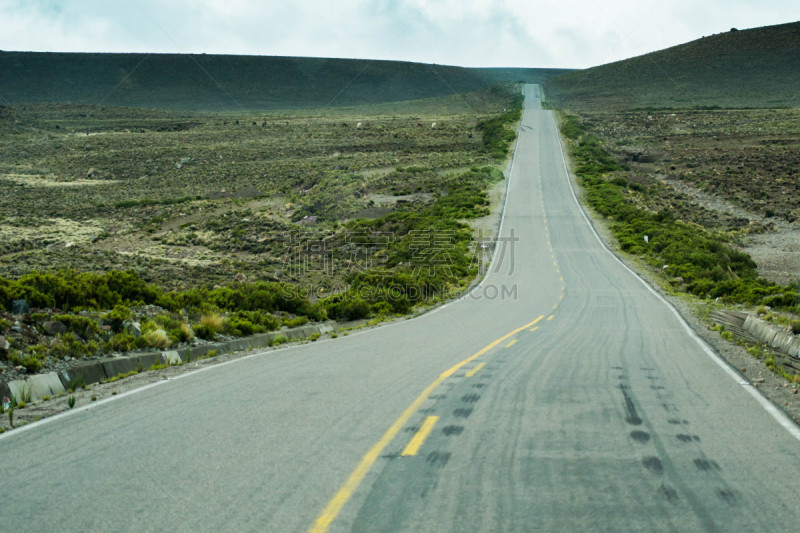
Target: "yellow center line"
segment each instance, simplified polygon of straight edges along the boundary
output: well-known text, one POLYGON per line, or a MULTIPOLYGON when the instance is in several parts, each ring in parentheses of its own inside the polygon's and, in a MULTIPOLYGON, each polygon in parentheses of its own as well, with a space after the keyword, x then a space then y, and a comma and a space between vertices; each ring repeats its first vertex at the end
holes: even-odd
POLYGON ((515 339, 509 342, 509 343, 505 345, 505 348, 508 348, 514 345, 517 341, 517 339, 515 339))
POLYGON ((464 376, 468 378, 473 376, 485 366, 486 364, 487 363, 483 362, 477 365, 472 369, 468 371, 464 376))
POLYGON ((504 341, 523 330, 532 327, 544 318, 543 314, 533 321, 504 335, 468 358, 455 365, 443 373, 426 388, 406 409, 379 440, 367 452, 342 486, 326 506, 310 528, 308 533, 325 533, 339 513, 385 448, 392 440, 433 391, 438 386, 462 367, 489 351, 504 341))
POLYGON ((554 317, 554 315, 551 315, 545 320, 549 321, 553 319, 554 317))
POLYGON ((423 423, 419 430, 401 453, 401 456, 412 456, 416 455, 419 449, 429 435, 439 418, 438 416, 429 416, 423 423))
POLYGON ((539 326, 536 326, 532 328, 528 331, 534 332, 539 329, 539 326))

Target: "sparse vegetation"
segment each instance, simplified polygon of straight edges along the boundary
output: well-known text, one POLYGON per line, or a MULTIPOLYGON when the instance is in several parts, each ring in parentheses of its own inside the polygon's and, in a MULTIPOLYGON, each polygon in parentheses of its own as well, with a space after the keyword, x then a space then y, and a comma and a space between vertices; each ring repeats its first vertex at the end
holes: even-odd
POLYGON ((796 311, 800 300, 796 288, 772 283, 758 276, 755 262, 746 254, 734 248, 731 236, 713 229, 679 219, 674 212, 667 209, 655 212, 646 208, 652 201, 650 197, 658 195, 661 189, 657 184, 643 184, 639 181, 631 181, 628 167, 616 158, 605 148, 602 140, 575 117, 566 117, 563 122, 572 139, 572 154, 576 165, 575 172, 586 191, 586 201, 596 212, 612 221, 610 228, 623 251, 641 257, 665 274, 673 286, 701 298, 718 299, 729 302, 777 307, 796 311))
POLYGON ((414 307, 434 303, 465 289, 476 273, 472 229, 463 222, 489 214, 489 189, 504 179, 494 159, 505 157, 519 114, 520 95, 517 87, 505 86, 482 92, 362 109, 254 113, 251 121, 237 115, 180 113, 79 105, 41 104, 20 106, 7 116, 34 126, 9 129, 8 142, 0 146, 0 183, 15 187, 14 201, 0 197, 0 310, 10 308, 12 300, 24 298, 34 310, 24 328, 33 335, 18 335, 9 360, 37 373, 54 360, 154 348, 180 348, 195 337, 205 340, 262 333, 319 320, 374 318, 410 312, 414 307), (424 250, 434 244, 443 249, 429 254, 424 250), (23 148, 35 139, 37 151, 23 148), (33 346, 25 339, 39 337, 33 346))

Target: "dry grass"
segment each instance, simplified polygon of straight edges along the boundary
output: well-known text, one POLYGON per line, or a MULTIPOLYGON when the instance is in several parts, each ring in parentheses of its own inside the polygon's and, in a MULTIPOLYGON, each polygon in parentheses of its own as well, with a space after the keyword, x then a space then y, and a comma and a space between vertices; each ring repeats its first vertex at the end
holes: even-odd
POLYGON ((146 343, 150 347, 158 349, 164 349, 169 347, 172 343, 166 331, 162 329, 156 329, 147 332, 143 335, 146 343))
POLYGON ((217 333, 221 331, 223 327, 225 319, 217 313, 207 313, 203 314, 200 321, 201 325, 205 326, 217 333))

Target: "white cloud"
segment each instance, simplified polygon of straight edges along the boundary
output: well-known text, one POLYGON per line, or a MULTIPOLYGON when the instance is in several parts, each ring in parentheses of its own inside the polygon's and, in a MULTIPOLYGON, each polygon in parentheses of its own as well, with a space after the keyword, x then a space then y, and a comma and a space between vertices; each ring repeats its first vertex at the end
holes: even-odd
POLYGON ((301 0, 295 2, 243 0, 132 0, 113 2, 101 0, 0 0, 0 47, 7 50, 224 53, 394 59, 471 66, 587 67, 650 52, 734 27, 743 28, 794 21, 800 18, 795 0, 775 0, 754 4, 747 0, 617 0, 609 3, 584 0, 539 1, 521 0, 301 0))

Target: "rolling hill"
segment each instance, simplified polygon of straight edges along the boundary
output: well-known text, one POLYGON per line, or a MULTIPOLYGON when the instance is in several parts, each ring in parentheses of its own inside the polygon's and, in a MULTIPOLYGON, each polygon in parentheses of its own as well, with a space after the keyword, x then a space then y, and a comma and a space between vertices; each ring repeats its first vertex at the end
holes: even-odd
POLYGON ((551 106, 573 109, 602 109, 656 107, 686 108, 704 106, 737 107, 796 107, 800 105, 800 22, 740 31, 736 29, 637 57, 547 79, 545 83, 545 93, 551 106))
POLYGON ((541 69, 469 68, 391 61, 254 56, 166 54, 102 54, 68 53, 0 52, 0 103, 11 104, 46 102, 145 107, 179 110, 208 110, 231 111, 287 109, 361 105, 420 99, 484 89, 491 84, 508 81, 540 83, 550 75, 567 72, 559 69, 541 69))

